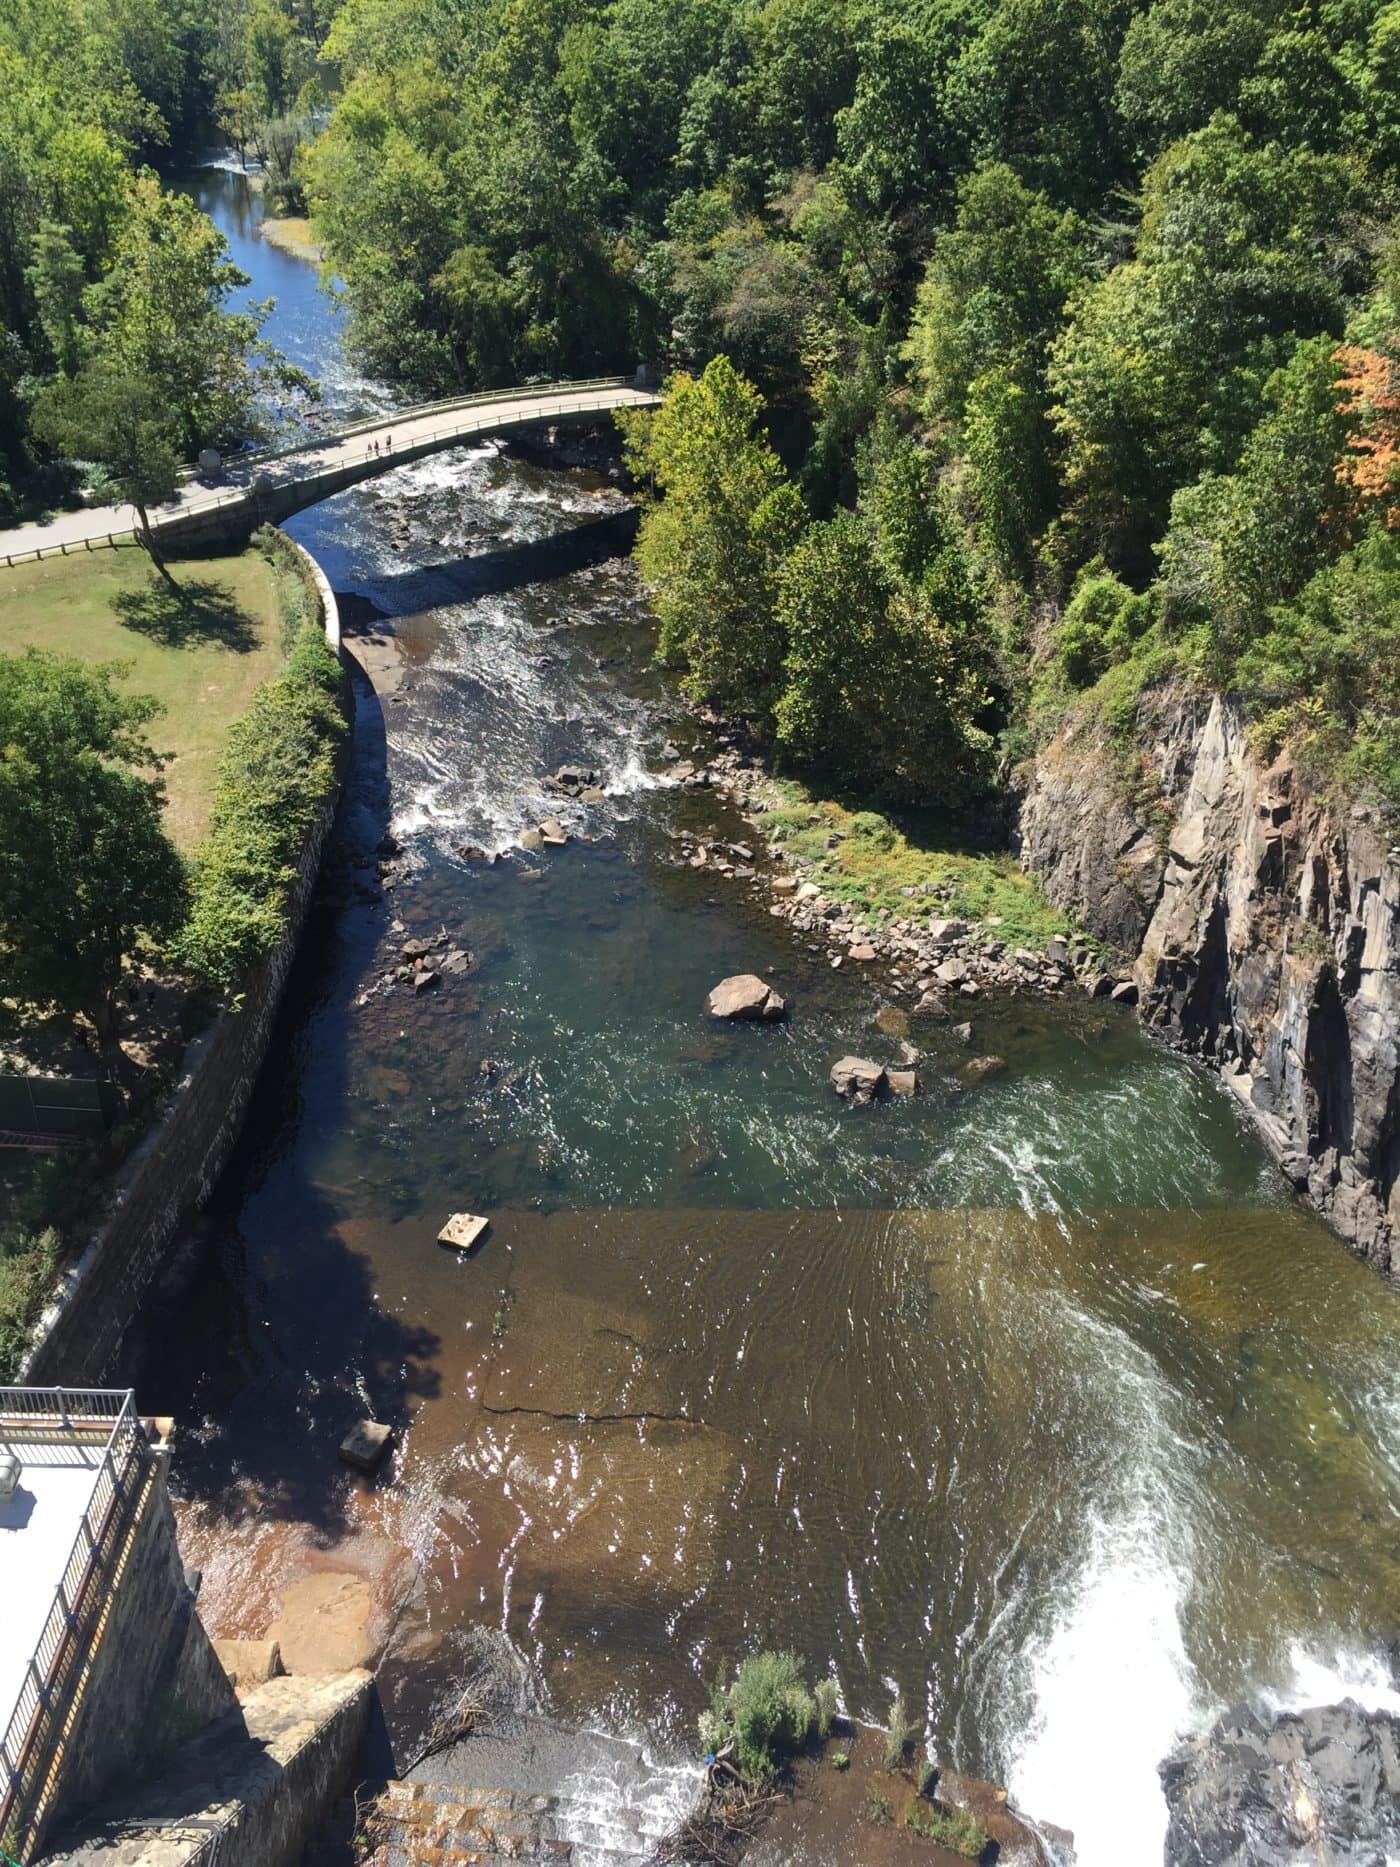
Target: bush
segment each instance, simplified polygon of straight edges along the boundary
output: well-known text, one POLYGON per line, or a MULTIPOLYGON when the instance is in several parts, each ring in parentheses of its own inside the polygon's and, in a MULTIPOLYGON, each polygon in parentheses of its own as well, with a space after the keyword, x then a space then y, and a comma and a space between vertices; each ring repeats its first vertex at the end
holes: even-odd
POLYGON ((736 1767, 747 1781, 756 1784, 776 1774, 782 1763, 808 1740, 818 1720, 818 1705, 805 1683, 801 1662, 791 1652, 762 1652, 750 1656, 741 1663, 736 1678, 727 1687, 717 1683, 709 1712, 701 1720, 701 1739, 714 1751, 733 1741, 736 1767))
POLYGON ((838 1686, 836 1680, 828 1676, 818 1681, 813 1694, 816 1711, 815 1720, 815 1735, 824 1742, 829 1735, 838 1710, 838 1686))
POLYGON ((921 1810, 915 1803, 905 1814, 905 1823, 912 1831, 961 1857, 973 1860, 979 1859, 988 1845, 988 1836, 971 1813, 957 1809, 948 1809, 931 1805, 921 1810))
POLYGON ((20 1233, 0 1240, 0 1380, 13 1380, 30 1340, 33 1326, 51 1294, 59 1257, 59 1236, 50 1228, 36 1234, 20 1233))
POLYGON ((892 1771, 901 1767, 908 1749, 918 1732, 919 1725, 917 1720, 909 1716, 901 1692, 897 1690, 892 1701, 885 1743, 883 1758, 885 1768, 892 1771))
POLYGON ((861 811, 854 814, 850 823, 849 834, 858 841, 881 852, 888 852, 895 847, 897 833, 891 824, 880 814, 872 811, 861 811))
POLYGON ((1089 687, 1109 668, 1127 659, 1136 640, 1147 630, 1151 620, 1151 598, 1135 593, 1105 566, 1102 559, 1095 559, 1081 572, 1059 628, 1056 651, 1068 679, 1075 688, 1089 687))
POLYGON ((222 760, 209 833, 192 860, 192 909, 175 945, 175 957, 202 983, 221 994, 231 994, 270 951, 284 928, 288 900, 307 834, 335 787, 337 751, 347 729, 338 702, 341 673, 338 660, 324 639, 318 599, 297 571, 297 560, 285 538, 271 544, 264 533, 258 537, 277 567, 283 587, 284 616, 293 634, 284 670, 258 690, 247 714, 233 726, 222 760))

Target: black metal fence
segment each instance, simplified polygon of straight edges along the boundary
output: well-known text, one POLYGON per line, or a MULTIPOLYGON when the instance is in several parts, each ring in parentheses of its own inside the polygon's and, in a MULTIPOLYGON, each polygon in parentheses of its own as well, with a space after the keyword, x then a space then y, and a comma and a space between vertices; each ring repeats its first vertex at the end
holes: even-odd
POLYGON ((116 1086, 108 1080, 0 1074, 0 1131, 23 1136, 41 1136, 79 1140, 99 1137, 107 1132, 120 1106, 116 1086))

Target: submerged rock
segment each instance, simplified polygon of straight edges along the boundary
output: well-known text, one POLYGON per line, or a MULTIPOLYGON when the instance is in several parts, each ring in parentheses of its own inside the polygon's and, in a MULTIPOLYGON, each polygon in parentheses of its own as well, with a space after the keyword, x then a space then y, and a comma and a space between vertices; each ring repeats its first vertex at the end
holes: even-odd
POLYGON ((1400 1719, 1385 1713, 1367 1713, 1351 1700, 1340 1705, 1284 1714, 1267 1725, 1248 1709, 1237 1709, 1220 1719, 1208 1735, 1183 1743, 1159 1768, 1170 1817, 1164 1860, 1169 1867, 1293 1867, 1323 1861, 1372 1867, 1400 1857, 1400 1719))
POLYGON ((776 1021, 783 1018, 787 1011, 786 1001, 763 980, 755 974, 732 976, 720 982, 708 995, 706 1005, 707 1014, 715 1019, 776 1021))

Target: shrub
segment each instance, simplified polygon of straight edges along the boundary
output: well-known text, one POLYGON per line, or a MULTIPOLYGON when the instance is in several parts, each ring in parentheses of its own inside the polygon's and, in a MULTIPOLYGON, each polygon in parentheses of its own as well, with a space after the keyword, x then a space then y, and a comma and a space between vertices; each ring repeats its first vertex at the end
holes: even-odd
POLYGON ((828 1676, 818 1681, 813 1694, 815 1709, 815 1735, 824 1742, 830 1732, 838 1710, 838 1686, 836 1680, 828 1676))
POLYGON ((747 1782, 760 1782, 775 1774, 783 1761, 807 1741, 817 1720, 818 1707, 803 1678, 802 1665, 793 1653, 764 1651, 744 1659, 732 1684, 716 1686, 710 1711, 701 1719, 700 1736, 709 1749, 719 1750, 725 1742, 733 1740, 736 1766, 747 1782))
POLYGON ((29 1342, 32 1329, 52 1290, 59 1256, 59 1236, 50 1228, 36 1234, 20 1233, 0 1240, 0 1380, 12 1379, 29 1342))
POLYGON ((961 1857, 973 1860, 979 1859, 988 1845, 988 1836, 972 1814, 966 1811, 930 1805, 922 1809, 914 1803, 905 1814, 905 1823, 912 1831, 961 1857))
POLYGON ((917 1735, 919 1727, 917 1720, 909 1716, 901 1692, 897 1690, 892 1701, 883 1756, 885 1768, 889 1770, 898 1769, 902 1764, 909 1746, 917 1735))
POLYGON ((209 833, 194 855, 190 915, 174 946, 175 957, 202 983, 220 994, 231 994, 271 949, 282 932, 290 893, 306 836, 336 784, 336 754, 346 729, 338 702, 341 675, 338 661, 325 640, 316 596, 275 547, 268 547, 284 588, 284 616, 293 630, 289 656, 282 672, 259 688, 247 713, 233 727, 221 762, 209 833))
POLYGON ((1095 559, 1081 572, 1059 628, 1056 651, 1069 682, 1078 689, 1090 686, 1108 669, 1127 658, 1135 641, 1145 632, 1151 621, 1151 598, 1135 593, 1105 566, 1102 559, 1095 559))
POLYGON ((850 823, 850 835, 859 841, 881 852, 888 852, 894 848, 897 838, 896 831, 886 818, 874 811, 859 811, 854 814, 850 823))
POLYGON ((849 1754, 843 1751, 837 1751, 832 1754, 831 1761, 834 1768, 839 1772, 843 1772, 849 1768, 850 1760, 849 1754))

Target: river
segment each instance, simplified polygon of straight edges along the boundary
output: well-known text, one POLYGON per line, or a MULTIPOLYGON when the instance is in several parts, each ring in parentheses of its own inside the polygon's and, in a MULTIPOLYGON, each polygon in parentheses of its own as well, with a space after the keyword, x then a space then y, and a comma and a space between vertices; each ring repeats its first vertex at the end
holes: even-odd
MULTIPOLYGON (((661 744, 701 738, 650 661, 650 626, 630 563, 627 502, 602 478, 539 468, 488 446, 409 466, 301 516, 288 527, 397 645, 398 691, 360 694, 355 761, 337 845, 244 1138, 199 1230, 199 1271, 140 1369, 141 1405, 181 1419, 176 1479, 214 1623, 258 1632, 288 1581, 373 1545, 395 1558, 368 1569, 389 1639, 381 1679, 392 1714, 419 1717, 452 1675, 472 1628, 497 1629, 530 1662, 560 1719, 645 1738, 656 1755, 683 1757, 714 1671, 756 1644, 790 1645, 838 1677, 849 1709, 880 1719, 896 1682, 958 1765, 1005 1782, 1033 1815, 1074 1829, 1085 1867, 1158 1862, 1165 1819, 1155 1769, 1175 1738, 1233 1700, 1399 1702, 1383 1660, 1400 1596, 1400 1301, 1296 1204, 1216 1083, 1150 1044, 1128 1013, 1086 1002, 979 1007, 977 1047, 1006 1057, 1006 1075, 964 1089, 948 1027, 915 1032, 928 1051, 929 1094, 857 1112, 838 1104, 825 1079, 834 1057, 879 1045, 880 978, 837 973, 766 914, 767 893, 678 863, 679 827, 744 828, 715 802, 658 783, 661 744), (599 768, 608 800, 566 813, 583 838, 526 858, 514 839, 550 805, 537 781, 566 758, 599 768), (378 987, 403 938, 442 928, 474 955, 471 973, 422 998, 378 987), (715 1029, 701 1015, 709 985, 753 969, 793 1000, 787 1027, 715 1029), (335 1464, 338 1438, 365 1409, 399 1429, 391 1475, 364 1486, 335 1464), (466 1261, 433 1243, 447 1212, 489 1212, 491 1235, 466 1261), (379 901, 371 860, 387 829, 402 843, 405 878, 379 901), (494 867, 459 858, 466 842, 507 853, 494 867)), ((258 204, 239 175, 211 168, 192 185, 275 310, 268 334, 327 381, 334 409, 389 399, 344 366, 338 317, 308 268, 257 237, 258 204)))

